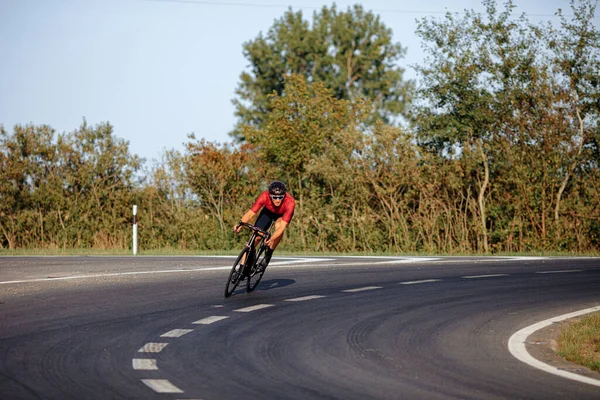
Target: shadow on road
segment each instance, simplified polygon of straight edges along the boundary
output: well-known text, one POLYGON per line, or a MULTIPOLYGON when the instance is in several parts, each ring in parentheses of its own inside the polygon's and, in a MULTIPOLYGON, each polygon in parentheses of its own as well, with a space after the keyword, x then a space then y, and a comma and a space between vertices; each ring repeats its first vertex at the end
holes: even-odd
POLYGON ((261 281, 257 290, 264 291, 275 289, 276 289, 294 284, 296 281, 292 279, 274 279, 270 280, 265 280, 261 281))

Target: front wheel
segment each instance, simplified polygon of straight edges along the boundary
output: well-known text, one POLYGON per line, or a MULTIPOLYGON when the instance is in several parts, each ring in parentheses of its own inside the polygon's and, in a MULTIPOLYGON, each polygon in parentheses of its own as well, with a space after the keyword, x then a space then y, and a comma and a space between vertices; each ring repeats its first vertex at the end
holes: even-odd
POLYGON ((265 257, 265 253, 267 246, 263 244, 260 248, 257 254, 251 270, 246 283, 246 288, 247 292, 252 292, 258 285, 263 276, 265 271, 264 269, 260 271, 258 269, 259 264, 263 261, 265 257))
POLYGON ((238 257, 234 263, 229 275, 225 288, 224 294, 225 298, 229 297, 234 292, 236 288, 239 284, 243 277, 244 266, 241 262, 245 255, 247 260, 249 251, 248 247, 241 251, 238 257))

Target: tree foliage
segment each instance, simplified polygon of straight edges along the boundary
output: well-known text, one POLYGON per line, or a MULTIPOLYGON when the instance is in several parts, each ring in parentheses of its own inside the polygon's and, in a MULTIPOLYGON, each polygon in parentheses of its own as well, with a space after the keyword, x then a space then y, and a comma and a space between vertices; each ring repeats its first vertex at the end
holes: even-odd
MULTIPOLYGON (((594 24, 595 1, 571 2, 573 18, 562 17, 559 24, 532 24, 509 3, 499 8, 495 1, 486 0, 484 13, 470 12, 420 20, 418 31, 429 58, 419 69, 420 85, 411 127, 401 128, 374 116, 372 89, 393 78, 378 74, 347 88, 348 76, 341 75, 343 57, 335 61, 343 46, 330 44, 316 52, 325 36, 333 38, 338 31, 343 38, 356 28, 356 44, 366 37, 358 21, 370 26, 377 20, 355 7, 345 14, 323 8, 310 26, 299 13, 287 12, 264 39, 247 44, 260 61, 244 87, 254 104, 238 129, 246 141, 241 145, 210 143, 192 136, 183 153, 169 151, 141 177, 140 159, 128 153, 127 143, 114 137, 108 123, 90 127, 86 123, 70 134, 58 134, 47 126, 16 126, 12 135, 0 127, 0 245, 5 248, 32 247, 127 247, 130 239, 129 213, 134 202, 139 206, 141 248, 213 250, 238 249, 242 239, 230 229, 272 179, 284 180, 299 204, 281 250, 312 251, 419 253, 488 253, 542 251, 586 252, 600 250, 600 72, 600 36, 594 24)), ((349 60, 368 52, 359 50, 349 60)))
POLYGON ((16 126, 12 135, 1 129, 0 145, 1 185, 0 225, 3 247, 11 248, 32 246, 55 247, 70 247, 123 248, 128 246, 130 211, 137 179, 135 175, 141 165, 141 159, 129 154, 127 142, 114 137, 110 124, 100 124, 92 128, 84 122, 79 129, 69 134, 56 135, 55 131, 47 126, 16 126))
POLYGON ((357 5, 340 12, 335 5, 330 8, 324 7, 313 15, 312 24, 305 20, 301 11, 287 11, 281 19, 277 20, 265 35, 261 34, 255 39, 244 44, 244 55, 250 63, 250 71, 242 72, 234 101, 239 124, 233 134, 237 140, 244 141, 243 127, 264 128, 268 114, 273 110, 268 97, 274 93, 279 96, 285 94, 286 76, 294 74, 304 76, 307 82, 321 83, 330 90, 335 98, 352 101, 360 97, 368 98, 372 103, 372 119, 381 118, 388 122, 404 114, 411 95, 412 83, 403 81, 403 69, 397 65, 397 61, 404 56, 405 50, 400 44, 392 42, 392 31, 382 23, 379 17, 357 5))
POLYGON ((495 1, 486 0, 486 15, 468 12, 462 18, 448 14, 444 20, 421 20, 418 31, 426 44, 430 58, 419 70, 425 81, 420 93, 423 100, 416 115, 418 135, 422 144, 450 163, 458 163, 473 180, 465 180, 463 191, 477 193, 478 205, 474 219, 480 220, 480 235, 483 248, 488 249, 488 232, 500 224, 504 232, 492 232, 492 245, 502 247, 516 235, 521 238, 519 248, 555 248, 559 239, 569 227, 566 221, 560 221, 562 199, 566 191, 577 186, 575 170, 587 164, 583 149, 595 147, 587 130, 597 130, 598 107, 593 105, 595 96, 594 82, 598 75, 598 34, 591 23, 595 6, 590 2, 583 2, 579 8, 572 2, 575 19, 569 22, 564 20, 560 29, 531 25, 523 15, 515 19, 511 16, 515 6, 510 3, 499 13, 495 1), (549 238, 552 230, 555 237, 549 238))

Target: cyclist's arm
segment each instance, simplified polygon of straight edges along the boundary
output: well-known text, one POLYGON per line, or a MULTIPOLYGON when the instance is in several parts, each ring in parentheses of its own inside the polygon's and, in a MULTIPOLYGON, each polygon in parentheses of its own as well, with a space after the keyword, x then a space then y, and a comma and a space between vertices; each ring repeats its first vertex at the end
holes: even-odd
MULTIPOLYGON (((240 221, 246 223, 247 223, 257 214, 251 210, 248 210, 242 217, 240 221)), ((240 231, 241 227, 237 223, 234 227, 234 229, 236 233, 240 231)))

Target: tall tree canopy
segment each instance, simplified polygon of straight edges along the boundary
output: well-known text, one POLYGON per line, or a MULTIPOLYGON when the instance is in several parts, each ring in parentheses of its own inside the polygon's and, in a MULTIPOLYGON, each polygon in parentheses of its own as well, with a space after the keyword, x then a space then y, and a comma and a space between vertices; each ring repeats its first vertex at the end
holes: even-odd
POLYGON ((405 48, 392 41, 392 31, 383 24, 378 16, 356 4, 345 12, 338 11, 334 5, 330 8, 324 7, 313 15, 312 24, 305 20, 301 11, 287 11, 281 19, 277 20, 265 35, 261 34, 255 39, 244 44, 244 55, 249 61, 250 70, 242 73, 233 103, 236 107, 237 126, 232 134, 239 141, 245 140, 241 127, 246 124, 256 128, 262 128, 267 114, 271 111, 268 96, 273 93, 283 95, 285 88, 285 76, 293 74, 303 75, 308 82, 322 82, 336 98, 352 101, 361 95, 372 101, 372 120, 381 119, 388 122, 405 113, 407 104, 410 100, 413 83, 403 80, 403 69, 396 62, 405 55, 405 48))
MULTIPOLYGON (((593 24, 596 0, 571 1, 574 17, 570 22, 563 18, 559 29, 550 24, 534 26, 523 16, 513 17, 514 4, 507 2, 503 11, 498 11, 496 1, 484 0, 485 14, 468 11, 463 17, 447 13, 444 20, 422 19, 416 32, 423 38, 428 60, 418 70, 422 78, 415 123, 421 144, 441 157, 459 164, 464 174, 464 193, 475 193, 471 215, 479 224, 479 235, 482 249, 488 250, 488 232, 500 224, 504 232, 491 240, 500 241, 526 231, 535 247, 556 247, 570 224, 559 222, 565 195, 578 197, 590 174, 598 174, 597 145, 595 138, 599 128, 600 106, 598 91, 600 37, 593 24)), ((596 203, 578 204, 578 214, 593 218, 596 203)))

